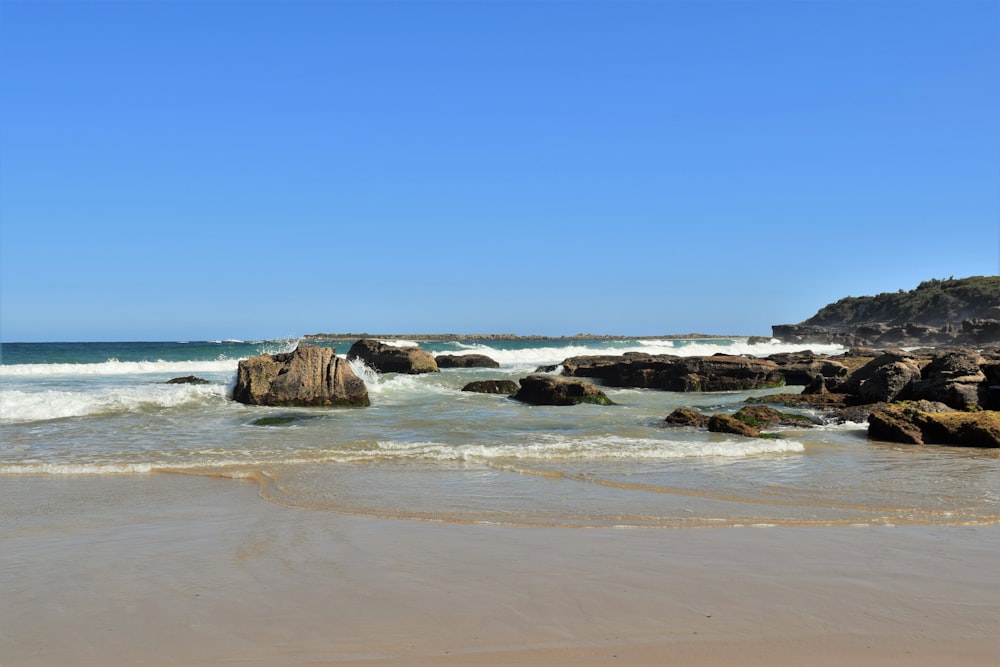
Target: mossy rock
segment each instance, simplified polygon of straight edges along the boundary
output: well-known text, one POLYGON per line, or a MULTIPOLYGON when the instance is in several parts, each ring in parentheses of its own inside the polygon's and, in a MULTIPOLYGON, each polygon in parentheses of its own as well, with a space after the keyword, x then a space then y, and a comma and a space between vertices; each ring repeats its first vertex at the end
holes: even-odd
POLYGON ((807 416, 780 412, 768 406, 762 405, 750 405, 742 408, 733 415, 734 418, 756 428, 762 428, 774 425, 808 427, 814 426, 813 421, 807 416))

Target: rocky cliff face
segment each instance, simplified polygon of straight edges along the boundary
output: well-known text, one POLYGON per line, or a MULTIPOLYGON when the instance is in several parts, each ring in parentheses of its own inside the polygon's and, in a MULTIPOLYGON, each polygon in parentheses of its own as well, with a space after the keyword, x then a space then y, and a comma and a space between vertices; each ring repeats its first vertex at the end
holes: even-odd
POLYGON ((823 307, 812 317, 799 324, 773 325, 772 330, 774 338, 790 343, 838 343, 849 347, 866 346, 879 348, 957 345, 979 346, 1000 343, 1000 276, 976 276, 962 279, 932 280, 922 283, 914 290, 860 297, 848 297, 823 307))

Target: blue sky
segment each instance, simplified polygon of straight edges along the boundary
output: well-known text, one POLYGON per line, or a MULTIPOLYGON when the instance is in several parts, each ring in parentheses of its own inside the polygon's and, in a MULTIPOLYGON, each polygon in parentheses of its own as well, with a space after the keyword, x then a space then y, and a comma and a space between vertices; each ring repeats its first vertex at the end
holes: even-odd
POLYGON ((0 1, 0 336, 4 340, 151 340, 283 337, 316 332, 706 333, 768 334, 771 324, 802 321, 836 298, 913 288, 924 279, 1000 273, 1000 2, 992 1, 696 1, 208 2, 0 1))

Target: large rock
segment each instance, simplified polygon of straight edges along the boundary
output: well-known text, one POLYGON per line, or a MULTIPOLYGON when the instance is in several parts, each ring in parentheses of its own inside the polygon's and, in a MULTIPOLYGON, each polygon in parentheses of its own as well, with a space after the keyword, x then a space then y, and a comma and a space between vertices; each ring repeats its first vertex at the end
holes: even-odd
POLYGON ((352 372, 349 363, 336 357, 334 348, 306 345, 300 345, 294 352, 254 357, 239 361, 236 385, 233 392, 233 399, 244 404, 278 406, 366 406, 370 403, 365 383, 352 372))
POLYGON ((521 389, 512 397, 519 401, 536 405, 556 405, 561 406, 588 403, 603 405, 612 405, 612 401, 592 383, 549 375, 531 375, 520 380, 521 389))
POLYGON ((869 418, 869 438, 911 444, 934 444, 991 448, 1000 447, 1000 412, 992 411, 928 411, 942 409, 935 406, 943 405, 921 403, 912 405, 906 404, 888 405, 872 412, 869 418))
POLYGON ((744 390, 782 386, 785 382, 777 364, 769 360, 719 354, 711 356, 691 357, 681 357, 673 355, 652 355, 644 353, 627 353, 620 356, 573 357, 563 361, 563 375, 601 378, 608 386, 639 388, 649 388, 680 392, 744 390))
POLYGON ((817 378, 825 379, 845 379, 850 374, 847 366, 824 355, 818 355, 808 351, 801 352, 772 354, 766 358, 776 364, 787 385, 801 385, 808 386, 814 383, 817 378))
POLYGON ((490 357, 482 354, 467 354, 463 355, 439 355, 435 357, 435 362, 439 368, 472 368, 476 367, 491 368, 499 368, 500 364, 490 357))
POLYGON ((900 351, 892 351, 881 355, 853 373, 841 386, 841 391, 851 394, 863 403, 888 402, 908 398, 912 392, 912 384, 921 378, 921 370, 918 361, 910 354, 900 351))
POLYGON ((367 365, 379 372, 386 373, 422 374, 440 371, 434 357, 430 353, 415 346, 401 346, 389 345, 380 341, 371 339, 362 339, 353 344, 347 355, 347 360, 360 359, 367 365))
POLYGON ((986 363, 985 359, 977 352, 967 349, 944 352, 922 368, 920 380, 913 384, 913 394, 915 398, 941 402, 955 409, 963 410, 987 404, 988 386, 987 377, 982 368, 986 363))

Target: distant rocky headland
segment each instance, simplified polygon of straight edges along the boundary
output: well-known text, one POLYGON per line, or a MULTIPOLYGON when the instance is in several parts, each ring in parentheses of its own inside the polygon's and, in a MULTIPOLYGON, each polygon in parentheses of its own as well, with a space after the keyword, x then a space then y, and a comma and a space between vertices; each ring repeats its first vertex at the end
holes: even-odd
POLYGON ((858 297, 847 297, 821 308, 814 316, 798 324, 782 324, 772 326, 773 337, 783 342, 811 344, 837 343, 849 347, 861 346, 878 348, 963 345, 980 346, 1000 343, 1000 276, 974 276, 966 278, 924 281, 913 290, 858 297))

